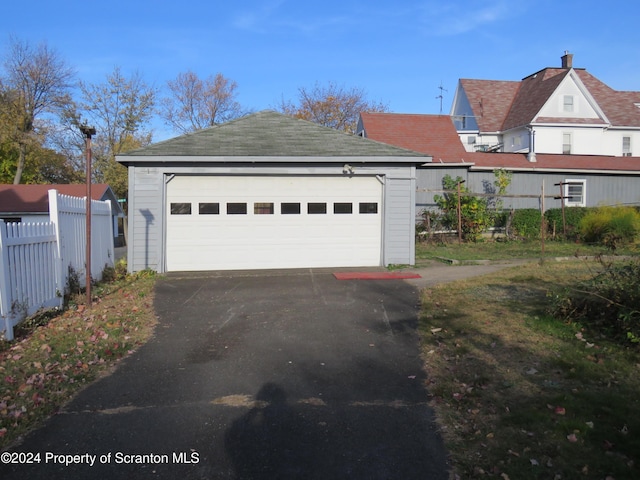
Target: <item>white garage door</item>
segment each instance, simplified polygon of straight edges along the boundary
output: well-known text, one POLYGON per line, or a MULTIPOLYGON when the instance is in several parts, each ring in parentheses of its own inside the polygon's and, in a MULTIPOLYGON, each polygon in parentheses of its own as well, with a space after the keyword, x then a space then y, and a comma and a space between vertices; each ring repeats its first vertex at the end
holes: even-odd
POLYGON ((266 176, 175 176, 167 185, 166 269, 173 271, 359 266, 376 266, 381 264, 382 224, 382 184, 376 177, 266 176))

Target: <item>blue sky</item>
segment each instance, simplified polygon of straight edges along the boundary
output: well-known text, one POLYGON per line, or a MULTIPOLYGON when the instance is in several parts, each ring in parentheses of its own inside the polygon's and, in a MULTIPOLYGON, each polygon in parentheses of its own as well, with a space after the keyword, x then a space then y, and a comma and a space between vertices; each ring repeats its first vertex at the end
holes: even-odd
MULTIPOLYGON (((543 68, 560 66, 560 58, 566 49, 574 54, 574 67, 583 67, 616 90, 640 90, 640 29, 636 28, 640 12, 640 3, 626 1, 560 0, 358 1, 244 0, 143 1, 139 0, 96 2, 34 0, 3 5, 0 46, 4 52, 10 34, 34 44, 44 41, 77 70, 79 80, 99 84, 118 65, 126 76, 137 70, 149 84, 161 89, 178 74, 191 69, 203 78, 219 73, 238 83, 238 100, 246 109, 259 110, 276 107, 281 99, 295 100, 298 88, 333 82, 344 87, 362 87, 370 100, 387 104, 392 113, 440 113, 439 86, 444 87, 443 112, 448 114, 459 78, 518 80, 543 68)), ((167 132, 157 131, 155 138, 165 137, 167 132)))

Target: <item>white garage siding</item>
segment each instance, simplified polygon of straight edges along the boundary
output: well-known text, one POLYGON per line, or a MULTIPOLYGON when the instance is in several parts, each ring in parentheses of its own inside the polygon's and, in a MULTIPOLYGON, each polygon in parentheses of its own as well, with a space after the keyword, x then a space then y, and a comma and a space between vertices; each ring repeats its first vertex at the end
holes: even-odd
POLYGON ((185 176, 172 177, 167 184, 166 203, 166 271, 175 271, 360 266, 377 266, 382 264, 382 244, 383 188, 382 181, 375 176, 185 176))

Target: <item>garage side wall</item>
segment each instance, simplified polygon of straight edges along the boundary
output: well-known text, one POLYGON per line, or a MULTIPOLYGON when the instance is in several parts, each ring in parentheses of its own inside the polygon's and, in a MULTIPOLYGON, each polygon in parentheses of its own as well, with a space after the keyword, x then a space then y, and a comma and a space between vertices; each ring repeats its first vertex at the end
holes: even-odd
POLYGON ((415 203, 416 181, 415 176, 408 178, 394 178, 390 176, 387 179, 385 193, 384 251, 384 265, 399 264, 406 264, 413 265, 415 261, 415 203))
POLYGON ((154 167, 139 167, 129 166, 129 198, 128 225, 129 229, 127 259, 129 272, 135 272, 150 269, 162 273, 162 226, 164 221, 163 176, 159 169, 154 167))

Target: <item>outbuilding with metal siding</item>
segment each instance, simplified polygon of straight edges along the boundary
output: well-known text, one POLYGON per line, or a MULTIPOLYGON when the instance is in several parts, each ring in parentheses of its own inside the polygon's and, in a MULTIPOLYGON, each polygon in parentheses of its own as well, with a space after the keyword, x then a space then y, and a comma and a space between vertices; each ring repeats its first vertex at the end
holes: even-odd
POLYGON ((376 266, 414 263, 416 167, 431 160, 424 154, 375 142, 270 111, 263 111, 220 125, 155 144, 117 157, 129 170, 129 222, 128 265, 131 272, 149 268, 158 272, 175 271, 376 266))

